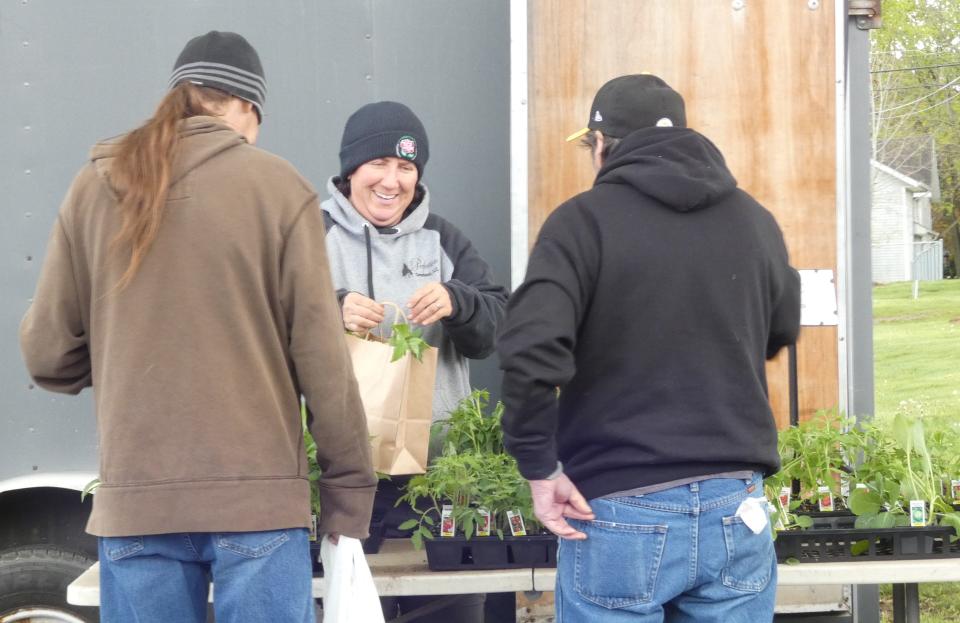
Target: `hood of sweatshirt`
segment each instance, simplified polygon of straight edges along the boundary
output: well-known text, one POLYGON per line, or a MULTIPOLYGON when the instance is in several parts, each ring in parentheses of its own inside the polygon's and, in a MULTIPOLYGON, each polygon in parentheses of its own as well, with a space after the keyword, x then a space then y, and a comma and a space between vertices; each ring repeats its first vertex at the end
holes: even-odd
MULTIPOLYGON (((182 120, 180 127, 181 150, 173 162, 170 183, 171 187, 189 172, 203 163, 224 151, 248 143, 241 135, 218 119, 210 116, 195 116, 182 120)), ((90 159, 94 164, 99 175, 105 179, 112 189, 117 189, 110 179, 110 172, 123 135, 94 145, 90 153, 90 159)))
POLYGON ((721 153, 709 139, 689 128, 645 128, 627 135, 613 151, 598 173, 594 184, 627 184, 641 193, 679 212, 689 212, 709 207, 736 189, 737 182, 727 167, 721 153))
POLYGON ((372 236, 397 237, 404 236, 422 229, 429 215, 429 192, 426 186, 420 185, 424 191, 423 199, 415 208, 408 209, 399 223, 391 227, 377 227, 364 218, 354 207, 348 198, 339 191, 334 183, 335 178, 331 177, 327 182, 326 187, 330 197, 321 203, 321 208, 328 213, 337 225, 352 233, 362 235, 365 225, 372 236))

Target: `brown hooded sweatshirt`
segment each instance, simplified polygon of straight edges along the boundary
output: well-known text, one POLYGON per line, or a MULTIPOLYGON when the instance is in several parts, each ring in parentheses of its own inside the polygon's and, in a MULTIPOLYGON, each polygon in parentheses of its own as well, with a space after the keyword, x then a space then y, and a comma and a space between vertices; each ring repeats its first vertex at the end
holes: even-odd
POLYGON ((71 186, 52 231, 35 298, 20 327, 21 347, 31 375, 45 389, 74 394, 93 385, 99 433, 101 482, 87 528, 95 536, 121 536, 183 532, 255 531, 308 526, 310 513, 307 468, 299 412, 301 392, 313 416, 310 429, 317 441, 322 509, 319 531, 366 537, 376 482, 370 459, 365 419, 344 341, 340 313, 328 267, 323 221, 314 190, 286 161, 250 145, 234 131, 213 117, 193 117, 181 123, 181 143, 159 233, 130 284, 123 290, 115 288, 130 257, 110 247, 122 221, 109 176, 116 144, 99 144, 71 186))

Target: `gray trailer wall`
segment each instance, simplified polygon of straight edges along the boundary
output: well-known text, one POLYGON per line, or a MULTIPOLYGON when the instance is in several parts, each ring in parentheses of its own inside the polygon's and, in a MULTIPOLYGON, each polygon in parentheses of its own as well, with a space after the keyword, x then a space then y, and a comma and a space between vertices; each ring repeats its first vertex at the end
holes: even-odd
MULTIPOLYGON (((163 94, 174 59, 189 38, 212 29, 237 31, 247 37, 260 53, 270 90, 258 145, 289 160, 322 192, 327 178, 338 170, 339 137, 350 112, 370 101, 392 99, 407 103, 423 120, 431 142, 431 158, 424 175, 435 211, 455 223, 471 238, 502 284, 509 284, 509 6, 507 0, 372 0, 264 1, 0 0, 0 91, 4 108, 0 125, 0 185, 2 196, 0 236, 0 448, 0 479, 34 473, 95 469, 95 434, 89 389, 76 398, 55 395, 32 387, 20 357, 16 330, 34 289, 51 226, 68 185, 96 140, 124 132, 148 117, 163 94)), ((474 363, 474 386, 495 389, 499 381, 494 360, 474 363)))

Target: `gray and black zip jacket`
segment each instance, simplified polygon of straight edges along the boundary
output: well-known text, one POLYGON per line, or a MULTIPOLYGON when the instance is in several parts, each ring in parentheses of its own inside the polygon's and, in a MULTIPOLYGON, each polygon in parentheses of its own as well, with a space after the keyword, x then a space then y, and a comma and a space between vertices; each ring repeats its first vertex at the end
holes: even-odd
MULTIPOLYGON (((429 193, 424 186, 424 198, 394 227, 378 228, 362 217, 343 194, 338 191, 331 178, 326 185, 331 197, 321 204, 327 230, 326 241, 333 281, 340 301, 353 290, 379 302, 392 301, 402 308, 417 289, 430 282, 441 282, 450 293, 453 309, 451 316, 423 329, 423 337, 430 345, 438 348, 438 366, 434 395, 433 420, 445 418, 461 399, 470 393, 468 358, 483 359, 493 352, 495 335, 503 317, 508 293, 505 288, 494 283, 491 270, 465 235, 449 222, 429 211, 429 193)), ((385 337, 395 320, 388 307, 381 328, 385 337)))

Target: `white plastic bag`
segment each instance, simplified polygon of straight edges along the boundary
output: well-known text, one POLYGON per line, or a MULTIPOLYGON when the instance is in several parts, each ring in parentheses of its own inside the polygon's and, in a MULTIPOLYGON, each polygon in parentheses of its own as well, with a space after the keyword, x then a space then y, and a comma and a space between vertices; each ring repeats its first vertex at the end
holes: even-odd
POLYGON ((341 535, 337 546, 330 542, 326 535, 322 535, 321 558, 326 586, 323 601, 323 623, 384 623, 379 597, 359 540, 341 535))

